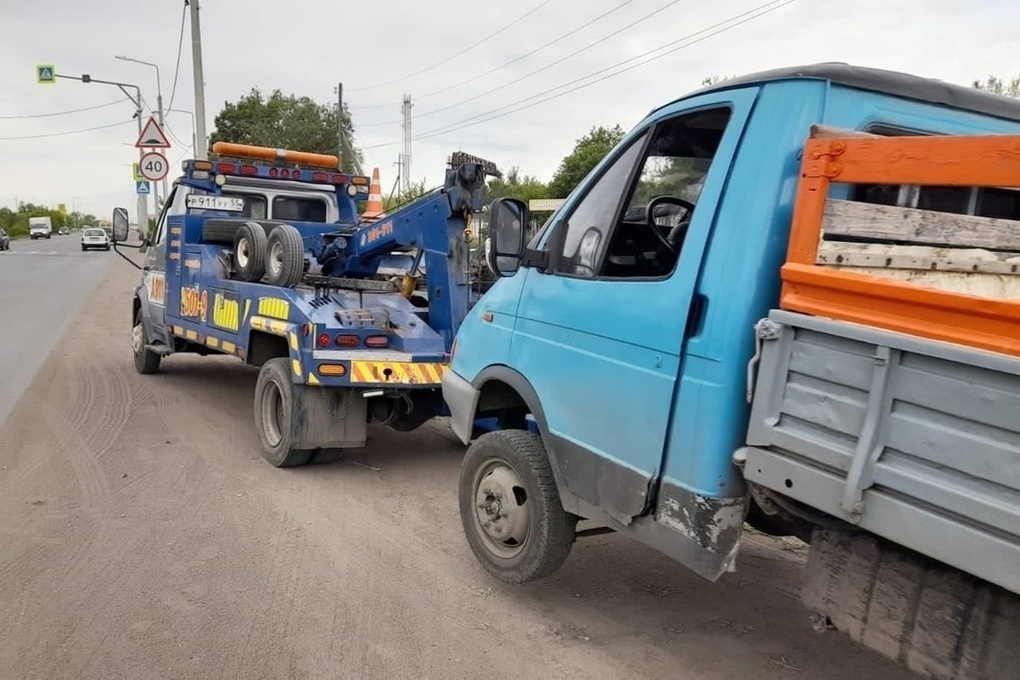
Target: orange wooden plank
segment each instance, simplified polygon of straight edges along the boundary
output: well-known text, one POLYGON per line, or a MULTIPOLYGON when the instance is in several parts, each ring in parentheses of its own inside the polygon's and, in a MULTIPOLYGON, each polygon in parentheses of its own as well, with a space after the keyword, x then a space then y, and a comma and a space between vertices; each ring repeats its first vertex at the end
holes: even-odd
POLYGON ((951 342, 1020 357, 1020 301, 1001 300, 931 289, 869 275, 830 269, 798 263, 787 263, 782 269, 781 309, 852 322, 937 340, 951 342))
POLYGON ((821 156, 828 157, 836 174, 832 181, 852 183, 924 184, 931 185, 1020 187, 1020 135, 974 135, 970 136, 918 136, 829 139, 808 139, 805 145, 804 163, 821 156))

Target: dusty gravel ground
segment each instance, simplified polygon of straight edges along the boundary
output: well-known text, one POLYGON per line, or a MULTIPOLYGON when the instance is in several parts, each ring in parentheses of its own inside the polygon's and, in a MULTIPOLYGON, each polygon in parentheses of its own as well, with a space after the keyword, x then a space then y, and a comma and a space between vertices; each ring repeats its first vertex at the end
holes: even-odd
POLYGON ((749 535, 736 572, 711 585, 655 552, 616 535, 582 540, 556 578, 520 587, 498 585, 477 566, 460 532, 455 487, 461 448, 440 419, 411 435, 377 430, 369 448, 338 464, 281 470, 262 462, 250 423, 255 372, 230 359, 174 357, 156 377, 135 374, 128 349, 130 294, 137 273, 122 263, 110 269, 0 430, 0 678, 609 678, 902 679, 913 677, 838 634, 813 632, 809 613, 796 600, 805 555, 797 544, 749 535))

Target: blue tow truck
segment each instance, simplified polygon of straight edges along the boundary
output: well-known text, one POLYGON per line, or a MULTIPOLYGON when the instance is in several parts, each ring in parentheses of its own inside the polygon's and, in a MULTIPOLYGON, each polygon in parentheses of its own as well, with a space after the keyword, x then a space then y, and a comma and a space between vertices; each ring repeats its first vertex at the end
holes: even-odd
MULTIPOLYGON (((148 241, 141 277, 132 301, 132 348, 136 370, 143 374, 158 372, 162 359, 181 353, 230 355, 260 368, 254 401, 254 419, 266 461, 278 467, 333 461, 346 449, 365 445, 368 423, 381 423, 405 432, 446 411, 439 387, 457 329, 473 301, 468 268, 473 215, 481 210, 486 176, 499 173, 492 163, 459 152, 452 155, 443 186, 377 219, 361 219, 356 204, 368 198, 370 178, 342 173, 336 156, 219 142, 212 147, 217 160, 186 160, 148 241)), ((116 208, 113 217, 115 245, 124 247, 128 231, 127 210, 116 208)))
MULTIPOLYGON (((896 137, 1020 134, 1020 102, 973 89, 895 72, 837 64, 818 64, 732 78, 652 110, 592 171, 527 244, 523 227, 530 219, 525 202, 501 198, 490 207, 490 269, 500 277, 464 320, 442 386, 454 431, 468 447, 459 481, 460 516, 468 544, 483 568, 504 582, 519 583, 549 576, 565 562, 577 537, 612 531, 650 545, 711 582, 736 569, 745 524, 769 534, 800 537, 811 544, 803 601, 840 630, 930 678, 1020 678, 1020 429, 1017 425, 1020 358, 836 318, 778 308, 792 219, 798 210, 816 213, 828 235, 809 268, 849 269, 880 278, 967 292, 959 307, 929 308, 929 319, 1017 299, 1017 264, 1020 252, 989 252, 992 235, 1020 229, 1020 173, 1007 186, 985 185, 959 173, 949 187, 908 180, 899 160, 930 168, 955 161, 952 153, 923 164, 903 152, 873 152, 888 165, 871 183, 846 181, 848 139, 896 137), (477 437, 474 424, 479 417, 499 418, 500 429, 477 437), (832 180, 832 192, 803 189, 799 182, 832 180)), ((1010 137, 984 164, 1018 164, 1017 137, 1010 137)), ((839 288, 831 288, 831 308, 846 310, 839 288)), ((785 282, 796 300, 799 278, 785 282)))

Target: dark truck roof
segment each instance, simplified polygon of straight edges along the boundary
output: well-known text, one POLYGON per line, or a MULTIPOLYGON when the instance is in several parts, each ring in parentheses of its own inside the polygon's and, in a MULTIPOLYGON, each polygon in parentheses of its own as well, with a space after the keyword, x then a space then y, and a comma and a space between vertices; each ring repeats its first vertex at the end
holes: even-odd
POLYGON ((1020 101, 974 88, 889 70, 855 66, 845 63, 829 62, 793 67, 787 67, 753 73, 726 80, 699 90, 673 101, 679 101, 697 95, 746 85, 793 79, 812 79, 823 80, 853 88, 891 95, 903 98, 938 104, 1000 118, 1020 122, 1020 101))

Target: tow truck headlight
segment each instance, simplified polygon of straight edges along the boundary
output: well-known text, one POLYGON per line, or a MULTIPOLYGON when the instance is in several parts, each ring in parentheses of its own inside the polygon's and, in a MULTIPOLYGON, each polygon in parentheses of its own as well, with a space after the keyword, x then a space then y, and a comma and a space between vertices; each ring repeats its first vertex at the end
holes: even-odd
POLYGON ((358 187, 354 185, 348 185, 347 190, 348 195, 352 197, 356 196, 358 192, 358 187))
POLYGON ((214 182, 221 187, 226 183, 226 176, 222 174, 216 174, 214 182))

